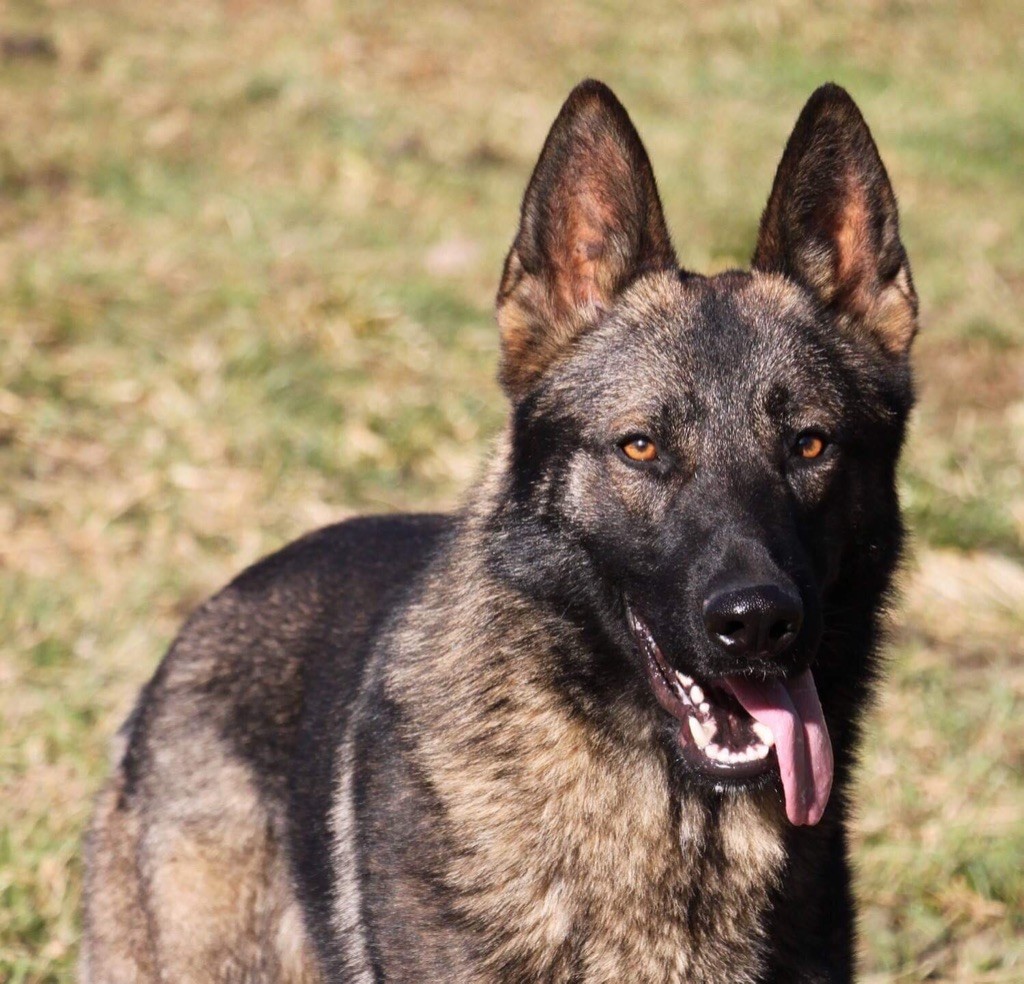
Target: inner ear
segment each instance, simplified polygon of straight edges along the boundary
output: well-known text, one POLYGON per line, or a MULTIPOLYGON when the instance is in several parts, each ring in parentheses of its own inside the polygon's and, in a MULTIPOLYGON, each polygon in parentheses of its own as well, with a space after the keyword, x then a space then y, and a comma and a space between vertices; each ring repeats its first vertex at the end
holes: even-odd
POLYGON ((525 393, 569 344, 596 321, 628 283, 644 272, 675 267, 676 263, 649 159, 626 111, 608 87, 596 81, 586 81, 573 90, 551 128, 523 200, 519 229, 506 263, 496 303, 502 346, 501 381, 513 399, 525 393))
POLYGON ((916 332, 918 306, 909 264, 900 236, 896 200, 889 179, 867 125, 851 97, 837 85, 825 85, 816 91, 803 109, 784 152, 761 223, 753 264, 755 269, 785 274, 802 283, 846 326, 869 333, 891 355, 905 354, 916 332))

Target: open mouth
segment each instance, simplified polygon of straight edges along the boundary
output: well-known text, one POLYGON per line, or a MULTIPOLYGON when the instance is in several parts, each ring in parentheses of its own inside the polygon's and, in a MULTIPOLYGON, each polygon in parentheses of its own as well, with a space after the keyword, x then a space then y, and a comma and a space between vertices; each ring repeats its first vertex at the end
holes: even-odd
POLYGON ((684 761, 693 769, 713 778, 743 782, 777 769, 782 782, 788 819, 795 825, 819 823, 830 794, 833 775, 833 751, 810 669, 792 678, 759 679, 732 674, 713 681, 699 681, 669 665, 645 623, 627 606, 629 624, 644 661, 650 684, 661 706, 680 723, 677 742, 684 761))

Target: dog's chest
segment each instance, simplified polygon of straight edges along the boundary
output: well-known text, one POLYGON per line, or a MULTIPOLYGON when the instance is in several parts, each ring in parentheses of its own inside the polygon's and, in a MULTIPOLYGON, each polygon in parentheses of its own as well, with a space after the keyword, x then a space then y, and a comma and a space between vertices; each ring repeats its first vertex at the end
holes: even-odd
POLYGON ((550 762, 544 797, 508 798, 505 818, 488 828, 478 824, 463 860, 454 863, 450 875, 461 894, 463 911, 476 925, 487 926, 483 949, 496 976, 482 975, 481 980, 508 980, 508 967, 517 969, 516 979, 552 982, 744 982, 759 979, 765 947, 763 923, 768 895, 781 870, 784 852, 776 819, 750 800, 725 801, 713 815, 697 802, 672 802, 659 769, 634 762, 630 782, 589 771, 581 762, 550 762))
POLYGON ((476 966, 466 982, 524 981, 568 984, 754 981, 759 978, 765 949, 764 920, 769 893, 780 875, 784 859, 780 814, 752 796, 723 797, 713 810, 700 798, 674 792, 670 769, 656 737, 656 718, 636 718, 623 704, 622 719, 599 726, 584 715, 570 713, 550 688, 532 683, 517 663, 497 659, 498 646, 475 661, 475 673, 438 666, 405 679, 392 669, 393 693, 417 692, 424 699, 409 707, 408 733, 416 735, 412 753, 416 774, 427 777, 433 798, 432 815, 448 849, 440 876, 455 924, 467 928, 466 946, 476 966), (480 693, 505 695, 500 718, 490 712, 480 693), (465 681, 464 691, 435 688, 439 680, 465 681))
MULTIPOLYGON (((603 844, 609 854, 579 874, 572 899, 557 917, 564 934, 562 946, 573 950, 570 975, 551 974, 551 980, 666 982, 756 981, 762 968, 764 945, 763 919, 769 890, 779 871, 781 854, 775 841, 756 843, 758 831, 736 829, 734 817, 726 827, 702 817, 681 818, 677 845, 665 844, 663 850, 617 838, 603 844), (637 855, 646 846, 647 856, 637 855)), ((555 948, 548 946, 549 962, 555 948)))

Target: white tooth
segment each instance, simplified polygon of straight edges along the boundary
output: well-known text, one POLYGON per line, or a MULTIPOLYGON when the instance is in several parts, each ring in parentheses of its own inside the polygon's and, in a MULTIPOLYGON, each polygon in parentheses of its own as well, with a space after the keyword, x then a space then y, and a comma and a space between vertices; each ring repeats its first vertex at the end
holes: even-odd
POLYGON ((732 753, 725 747, 720 748, 717 756, 718 760, 724 763, 729 763, 730 759, 732 753))
POLYGON ((703 702, 699 704, 699 710, 704 714, 708 714, 710 710, 710 706, 708 702, 703 702))
POLYGON ((767 756, 769 749, 767 745, 763 744, 757 744, 752 750, 754 757, 759 759, 764 758, 767 756))
POLYGON ((753 729, 755 733, 765 745, 771 747, 774 743, 774 737, 771 731, 767 726, 760 722, 753 722, 753 729))
POLYGON ((693 717, 688 717, 688 726, 695 742, 699 748, 703 749, 709 744, 710 736, 706 732, 703 726, 693 717))
POLYGON ((702 690, 699 686, 694 685, 690 691, 690 696, 694 704, 700 705, 704 700, 704 694, 702 690))
POLYGON ((688 689, 692 686, 693 682, 692 678, 689 677, 677 671, 676 670, 676 675, 678 679, 684 687, 684 688, 688 689))
POLYGON ((719 752, 723 750, 718 745, 712 742, 705 747, 704 750, 705 754, 710 758, 718 758, 719 752))

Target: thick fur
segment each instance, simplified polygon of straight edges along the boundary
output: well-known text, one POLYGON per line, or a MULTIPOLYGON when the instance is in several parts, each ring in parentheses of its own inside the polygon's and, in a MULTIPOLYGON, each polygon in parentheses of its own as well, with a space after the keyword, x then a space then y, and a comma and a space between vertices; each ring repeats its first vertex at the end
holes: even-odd
POLYGON ((912 397, 908 353, 918 310, 888 179, 863 119, 841 88, 823 86, 805 107, 776 176, 751 270, 706 278, 677 269, 648 158, 622 106, 603 85, 588 81, 573 92, 553 127, 529 186, 498 296, 503 381, 513 410, 484 479, 457 515, 358 519, 310 535, 246 571, 190 619, 127 720, 117 767, 98 804, 88 844, 83 978, 89 982, 600 982, 849 981, 853 972, 853 915, 846 845, 849 783, 861 718, 878 677, 878 627, 903 537, 893 479, 912 397), (797 586, 807 615, 797 645, 768 673, 813 669, 835 750, 835 790, 819 826, 789 826, 776 777, 734 788, 689 770, 677 752, 677 724, 656 704, 626 623, 625 600, 642 612, 672 664, 709 680, 744 669, 709 643, 699 612, 709 589, 745 572, 771 570, 797 586), (810 428, 830 435, 828 452, 812 465, 790 454, 793 435, 810 428), (662 452, 655 466, 640 468, 621 454, 623 440, 652 434, 662 452))

